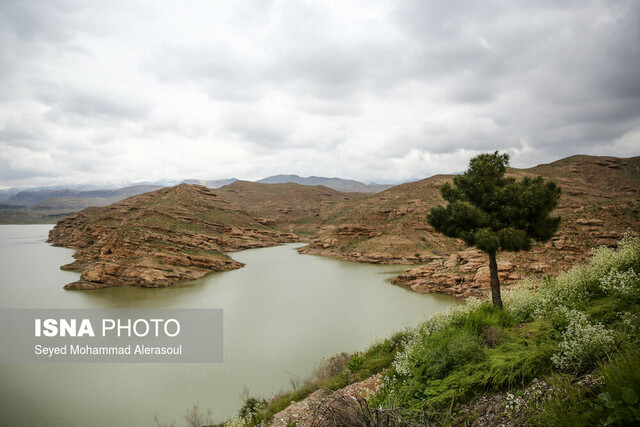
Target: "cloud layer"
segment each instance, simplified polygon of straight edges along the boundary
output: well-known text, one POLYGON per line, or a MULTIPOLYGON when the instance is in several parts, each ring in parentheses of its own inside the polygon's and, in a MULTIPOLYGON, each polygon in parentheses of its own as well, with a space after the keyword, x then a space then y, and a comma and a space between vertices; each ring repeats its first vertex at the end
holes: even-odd
POLYGON ((0 5, 0 187, 133 180, 237 177, 251 180, 278 173, 343 177, 365 181, 396 182, 465 169, 469 158, 480 152, 502 150, 512 154, 512 165, 525 167, 579 153, 624 156, 640 155, 640 3, 633 1, 528 2, 524 1, 446 2, 417 0, 320 2, 291 0, 206 2, 110 1, 4 1, 0 5))

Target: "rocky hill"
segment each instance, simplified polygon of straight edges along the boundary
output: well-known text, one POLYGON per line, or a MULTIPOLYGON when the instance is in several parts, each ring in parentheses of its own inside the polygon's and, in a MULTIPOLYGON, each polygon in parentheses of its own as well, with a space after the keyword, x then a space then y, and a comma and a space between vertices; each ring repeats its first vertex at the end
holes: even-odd
POLYGON ((216 191, 220 196, 240 206, 247 212, 257 218, 261 223, 302 235, 314 235, 322 225, 335 215, 352 206, 354 202, 365 198, 369 195, 362 193, 345 193, 323 186, 310 186, 292 183, 274 184, 265 184, 242 181, 238 181, 226 186, 216 191))
MULTIPOLYGON (((424 264, 406 271, 394 281, 419 292, 442 292, 458 296, 484 295, 489 283, 488 259, 481 251, 464 248, 463 242, 448 238, 436 232, 426 222, 426 215, 433 206, 444 203, 439 193, 439 187, 454 176, 439 175, 416 182, 400 185, 355 203, 325 223, 311 243, 300 252, 338 256, 348 260, 385 263, 424 264)), ((541 175, 557 182, 563 191, 557 212, 562 218, 560 230, 551 242, 535 245, 531 252, 501 253, 499 257, 500 276, 504 282, 511 283, 529 274, 547 274, 565 270, 576 261, 584 259, 589 255, 589 248, 600 245, 613 245, 627 229, 640 230, 640 157, 625 159, 609 157, 573 156, 550 164, 522 170, 510 169, 510 174, 517 177, 541 175)))
MULTIPOLYGON (((419 292, 440 292, 463 297, 485 295, 489 284, 488 260, 481 251, 465 248, 462 241, 448 238, 434 231, 426 222, 427 213, 434 206, 443 202, 438 190, 442 183, 452 180, 453 175, 438 175, 420 181, 399 185, 377 194, 345 193, 322 186, 306 186, 292 183, 266 184, 238 181, 216 190, 186 184, 133 197, 104 208, 90 208, 60 221, 50 234, 50 241, 54 244, 82 249, 76 254, 76 262, 64 268, 83 270, 82 280, 69 287, 78 288, 125 285, 164 286, 202 276, 208 272, 225 270, 241 266, 221 252, 264 246, 302 239, 310 242, 299 252, 335 256, 352 261, 414 265, 393 281, 419 292)), ((501 280, 507 285, 527 275, 545 275, 565 270, 571 265, 589 256, 590 248, 600 245, 613 246, 627 229, 640 230, 640 157, 624 159, 608 157, 575 156, 549 164, 527 169, 510 169, 509 174, 517 177, 541 175, 557 182, 563 191, 557 212, 562 218, 560 230, 550 242, 535 245, 530 252, 500 253, 498 261, 501 280)))
POLYGON ((298 240, 296 235, 277 231, 259 222, 236 205, 222 198, 206 187, 183 184, 175 187, 135 196, 103 208, 89 208, 62 220, 51 230, 48 241, 55 245, 80 249, 74 254, 75 262, 61 268, 82 271, 81 280, 67 285, 65 289, 90 289, 114 286, 164 287, 183 281, 196 279, 214 271, 223 271, 238 268, 243 265, 233 260, 222 252, 269 246, 298 240))

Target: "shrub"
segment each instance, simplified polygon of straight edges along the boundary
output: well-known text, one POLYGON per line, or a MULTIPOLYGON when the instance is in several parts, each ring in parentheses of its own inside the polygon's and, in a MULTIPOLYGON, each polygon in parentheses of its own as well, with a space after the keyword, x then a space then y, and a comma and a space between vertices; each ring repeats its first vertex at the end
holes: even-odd
POLYGON ((591 261, 591 265, 595 273, 598 277, 602 277, 611 271, 626 271, 630 268, 636 271, 640 271, 640 239, 636 233, 631 232, 627 232, 621 241, 619 242, 618 249, 614 250, 603 247, 597 249, 591 261))
POLYGON ((636 313, 624 312, 626 313, 620 313, 621 325, 621 329, 628 337, 632 339, 636 339, 640 338, 640 316, 636 313))
POLYGON ((475 310, 483 303, 477 298, 470 298, 466 303, 435 314, 430 318, 416 327, 416 329, 407 333, 405 339, 405 344, 403 350, 397 353, 393 365, 396 371, 400 375, 409 375, 411 368, 412 360, 416 354, 420 352, 423 344, 426 338, 444 329, 455 322, 462 322, 475 310))
POLYGON ((514 288, 505 290, 503 298, 504 306, 507 311, 513 315, 515 322, 524 322, 532 319, 532 315, 544 305, 542 293, 536 291, 541 287, 542 281, 530 278, 527 278, 518 283, 514 288))
POLYGON ((361 353, 355 352, 348 363, 347 368, 350 372, 354 372, 358 370, 362 365, 364 361, 363 357, 359 354, 361 353))
POLYGON ((351 360, 351 356, 345 352, 343 352, 326 359, 322 360, 318 366, 314 370, 312 380, 318 381, 333 377, 343 372, 351 360))
POLYGON ((599 323, 591 324, 584 313, 574 310, 563 310, 568 323, 559 346, 558 352, 551 357, 552 361, 557 368, 567 371, 578 371, 592 365, 595 361, 613 348, 614 342, 614 336, 613 331, 609 330, 599 323))
POLYGON ((632 267, 625 271, 619 271, 613 270, 604 275, 600 281, 601 286, 603 291, 611 294, 619 298, 634 300, 637 300, 640 295, 640 275, 635 272, 632 267))
POLYGON ((577 309, 584 308, 590 300, 607 293, 613 294, 620 298, 640 297, 640 278, 636 272, 640 272, 640 239, 634 234, 627 233, 620 242, 617 250, 603 247, 597 249, 589 265, 575 267, 554 279, 549 277, 541 283, 531 279, 521 282, 518 287, 505 293, 505 307, 514 317, 517 321, 522 322, 551 315, 559 307, 565 307, 569 309, 577 309))

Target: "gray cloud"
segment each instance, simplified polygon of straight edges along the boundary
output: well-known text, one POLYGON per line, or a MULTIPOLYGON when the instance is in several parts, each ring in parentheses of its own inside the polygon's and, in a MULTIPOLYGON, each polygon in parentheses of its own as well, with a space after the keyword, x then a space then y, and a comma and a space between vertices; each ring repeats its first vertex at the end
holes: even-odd
POLYGON ((391 1, 300 2, 295 0, 198 2, 189 0, 182 3, 125 1, 81 3, 57 0, 37 2, 8 1, 0 3, 0 145, 1 187, 51 181, 110 181, 114 173, 123 179, 183 178, 185 173, 198 178, 256 178, 282 172, 322 175, 335 175, 364 180, 393 181, 464 169, 469 158, 482 151, 504 150, 510 152, 515 165, 529 166, 577 153, 640 155, 640 4, 632 0, 612 2, 442 1, 409 0, 391 1))
POLYGON ((122 89, 102 86, 91 86, 79 87, 72 84, 58 84, 45 81, 32 81, 36 98, 50 108, 50 114, 54 116, 64 116, 60 119, 65 120, 67 115, 81 116, 83 120, 91 118, 100 119, 140 120, 147 116, 152 106, 149 102, 136 98, 135 94, 129 93, 122 89))
POLYGON ((262 81, 260 73, 260 65, 256 64, 255 59, 244 57, 234 51, 233 47, 221 42, 216 42, 211 44, 190 46, 184 46, 166 45, 160 46, 144 65, 144 70, 157 76, 161 81, 170 82, 187 83, 192 82, 198 85, 213 99, 236 99, 248 101, 255 100, 258 96, 257 92, 262 81))
POLYGON ((69 40, 73 35, 74 28, 70 28, 69 15, 78 9, 69 1, 36 1, 26 2, 18 0, 5 0, 0 6, 0 21, 5 32, 13 33, 20 39, 32 41, 36 40, 56 43, 69 40))

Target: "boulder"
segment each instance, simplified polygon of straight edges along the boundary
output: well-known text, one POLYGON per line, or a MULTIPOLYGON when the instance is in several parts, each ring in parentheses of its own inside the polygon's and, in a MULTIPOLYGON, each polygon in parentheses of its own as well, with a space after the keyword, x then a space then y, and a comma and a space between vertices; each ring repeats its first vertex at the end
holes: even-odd
POLYGON ((583 218, 575 220, 577 221, 575 222, 580 225, 591 226, 602 226, 604 223, 604 221, 599 219, 591 218, 587 219, 583 218))
POLYGON ((452 268, 456 266, 457 265, 459 261, 459 257, 458 254, 451 254, 447 259, 444 264, 444 267, 448 268, 452 268))

